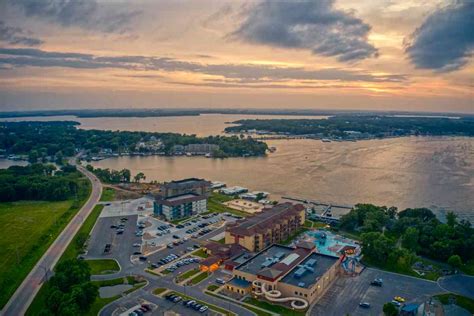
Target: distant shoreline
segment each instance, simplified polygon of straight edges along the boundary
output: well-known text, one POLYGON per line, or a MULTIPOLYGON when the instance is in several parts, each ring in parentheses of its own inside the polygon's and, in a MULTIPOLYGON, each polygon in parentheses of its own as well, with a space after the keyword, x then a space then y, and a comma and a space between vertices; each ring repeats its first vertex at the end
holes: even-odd
POLYGON ((160 108, 158 109, 83 109, 61 110, 14 111, 8 111, 0 112, 0 118, 17 118, 35 116, 44 117, 53 116, 75 116, 79 118, 110 117, 160 117, 183 116, 198 116, 204 114, 224 114, 247 115, 274 115, 299 116, 303 115, 308 116, 322 116, 345 115, 383 115, 392 116, 397 115, 408 116, 431 117, 435 118, 444 117, 448 118, 469 117, 474 118, 474 114, 465 113, 439 112, 419 112, 397 111, 366 111, 344 110, 327 110, 305 109, 208 109, 170 109, 160 108))

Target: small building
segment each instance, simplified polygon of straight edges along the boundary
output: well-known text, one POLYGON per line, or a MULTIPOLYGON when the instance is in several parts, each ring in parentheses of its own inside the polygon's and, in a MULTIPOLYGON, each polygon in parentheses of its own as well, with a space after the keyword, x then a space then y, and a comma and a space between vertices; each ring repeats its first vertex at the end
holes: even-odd
POLYGON ((154 202, 154 214, 158 216, 163 216, 166 220, 171 221, 199 214, 207 211, 207 196, 203 195, 199 195, 194 193, 187 193, 179 195, 163 198, 156 198, 154 202))
POLYGON ((248 189, 244 187, 237 186, 233 186, 233 187, 226 188, 222 188, 220 191, 220 193, 227 195, 236 195, 248 192, 248 189))
POLYGON ((237 244, 227 245, 216 242, 211 241, 203 246, 204 251, 210 256, 205 260, 200 263, 200 267, 201 271, 213 271, 217 269, 224 261, 228 260, 232 260, 243 255, 247 253, 243 247, 237 244))
POLYGON ((216 181, 212 181, 211 184, 211 189, 220 189, 226 187, 226 184, 223 182, 216 181))

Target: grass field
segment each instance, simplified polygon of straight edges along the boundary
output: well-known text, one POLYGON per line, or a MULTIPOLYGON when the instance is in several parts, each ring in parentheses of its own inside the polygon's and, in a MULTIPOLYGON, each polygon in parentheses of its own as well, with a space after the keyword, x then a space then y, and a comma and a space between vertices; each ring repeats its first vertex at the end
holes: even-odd
POLYGON ((36 263, 80 208, 90 194, 90 183, 82 178, 77 200, 71 200, 54 202, 46 201, 24 201, 0 203, 0 307, 4 306, 10 297, 36 263))
MULTIPOLYGON (((77 246, 80 238, 77 236, 84 235, 88 235, 92 229, 103 208, 103 205, 97 205, 95 207, 82 226, 59 260, 59 262, 69 259, 77 257, 81 250, 77 246)), ((40 290, 32 302, 32 303, 27 311, 26 315, 37 315, 43 310, 45 305, 46 295, 48 292, 48 283, 44 284, 40 290)))
POLYGON ((110 201, 114 201, 116 197, 116 190, 112 188, 106 187, 104 189, 103 187, 103 192, 100 201, 104 201, 105 202, 110 201))
POLYGON ((107 274, 111 274, 120 271, 120 268, 116 260, 110 259, 101 259, 99 260, 87 260, 87 262, 91 269, 91 274, 94 275, 107 274))
POLYGON ((220 287, 214 284, 211 285, 210 284, 207 288, 208 291, 214 291, 220 287))

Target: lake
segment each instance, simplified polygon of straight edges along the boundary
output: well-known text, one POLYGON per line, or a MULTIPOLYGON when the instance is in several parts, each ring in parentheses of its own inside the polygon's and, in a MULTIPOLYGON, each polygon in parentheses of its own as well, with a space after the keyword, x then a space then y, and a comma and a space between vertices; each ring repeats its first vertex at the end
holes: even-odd
POLYGON ((245 119, 272 119, 299 118, 326 119, 328 116, 296 116, 274 115, 242 115, 220 114, 204 114, 199 116, 152 117, 142 118, 105 117, 91 118, 80 118, 73 116, 30 117, 10 118, 0 118, 0 121, 62 121, 67 120, 81 123, 80 128, 85 129, 118 130, 156 132, 171 132, 185 134, 196 134, 197 136, 222 135, 225 127, 236 125, 228 122, 245 119))
MULTIPOLYGON (((442 214, 446 210, 453 210, 463 217, 474 221, 474 138, 460 137, 407 137, 391 139, 324 143, 317 140, 278 140, 268 141, 269 146, 275 146, 278 150, 266 157, 250 158, 212 159, 201 157, 124 157, 112 158, 92 163, 96 167, 116 169, 129 168, 133 173, 144 172, 148 180, 166 181, 188 177, 199 177, 247 187, 251 190, 261 190, 273 193, 276 197, 285 195, 341 204, 371 203, 402 208, 411 207, 428 207, 442 214)), ((287 116, 237 115, 212 114, 189 117, 127 118, 99 118, 47 117, 40 120, 52 120, 67 119, 81 122, 81 128, 136 130, 163 132, 177 132, 201 135, 220 134, 230 121, 247 118, 292 118, 287 116)), ((21 118, 25 120, 36 118, 21 118)))

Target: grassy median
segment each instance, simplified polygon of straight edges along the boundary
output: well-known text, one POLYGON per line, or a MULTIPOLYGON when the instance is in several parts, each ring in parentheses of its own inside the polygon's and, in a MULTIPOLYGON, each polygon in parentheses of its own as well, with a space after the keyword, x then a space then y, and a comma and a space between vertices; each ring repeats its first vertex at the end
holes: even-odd
POLYGON ((120 268, 116 260, 110 259, 99 259, 95 260, 88 260, 86 261, 90 267, 91 269, 91 274, 93 275, 112 274, 120 271, 120 268))

